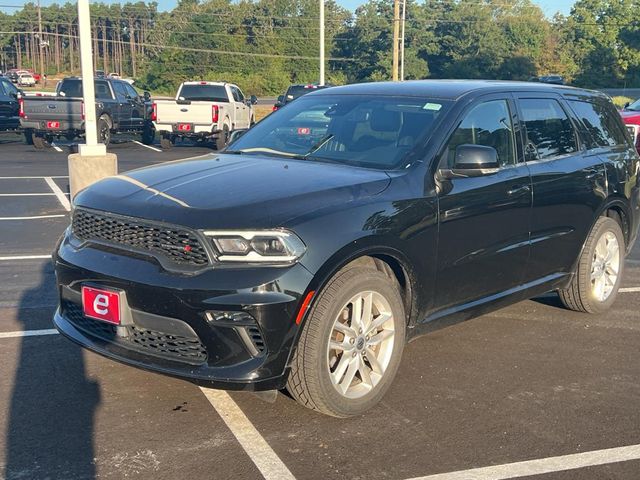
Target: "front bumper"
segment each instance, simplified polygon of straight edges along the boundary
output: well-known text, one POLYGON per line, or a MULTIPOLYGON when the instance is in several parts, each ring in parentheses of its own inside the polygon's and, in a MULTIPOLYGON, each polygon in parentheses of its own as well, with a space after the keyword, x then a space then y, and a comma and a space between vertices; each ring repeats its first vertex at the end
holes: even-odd
POLYGON ((62 334, 84 347, 109 358, 140 368, 184 379, 205 386, 233 390, 267 390, 284 388, 288 373, 288 360, 298 332, 295 318, 305 292, 312 279, 311 274, 300 264, 287 267, 214 267, 191 275, 166 271, 153 259, 93 245, 75 246, 65 236, 53 257, 61 302, 54 318, 55 326, 62 334), (118 327, 85 317, 82 313, 80 290, 86 284, 124 291, 129 321, 128 327, 118 327), (215 319, 211 312, 244 312, 243 321, 232 320, 227 317, 215 319))

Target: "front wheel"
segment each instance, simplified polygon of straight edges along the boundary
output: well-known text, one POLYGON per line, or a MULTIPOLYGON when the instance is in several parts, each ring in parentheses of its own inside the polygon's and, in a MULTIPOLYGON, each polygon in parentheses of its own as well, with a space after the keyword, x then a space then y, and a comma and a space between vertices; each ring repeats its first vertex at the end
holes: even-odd
POLYGON ((363 267, 354 267, 340 272, 330 281, 317 298, 302 331, 292 362, 287 388, 291 395, 304 406, 332 416, 347 417, 362 414, 378 403, 391 384, 398 368, 405 342, 405 328, 406 322, 402 299, 396 281, 380 271, 363 267))
POLYGON ((608 309, 616 299, 623 272, 624 264, 625 240, 619 223, 610 217, 599 217, 588 237, 570 285, 565 289, 558 290, 559 296, 564 306, 572 310, 588 313, 600 313, 608 309))

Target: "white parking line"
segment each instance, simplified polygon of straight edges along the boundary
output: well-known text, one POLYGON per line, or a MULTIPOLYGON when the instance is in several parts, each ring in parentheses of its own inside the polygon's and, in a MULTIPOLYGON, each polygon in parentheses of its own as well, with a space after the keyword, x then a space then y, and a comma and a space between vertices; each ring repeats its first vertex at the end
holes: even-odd
POLYGON ((640 292, 640 287, 626 287, 624 288, 620 288, 619 291, 621 293, 635 293, 640 292))
POLYGON ((221 417, 252 461, 266 480, 295 480, 294 476, 261 435, 230 396, 225 391, 209 389, 201 387, 203 393, 221 417))
POLYGON ((63 207, 67 211, 71 211, 71 206, 69 200, 59 186, 55 183, 51 177, 45 177, 45 181, 51 189, 56 196, 63 207))
POLYGON ((4 194, 0 194, 0 197, 18 197, 37 196, 53 196, 56 194, 52 193, 2 193, 4 194))
POLYGON ((28 255, 6 256, 0 256, 0 261, 4 261, 25 260, 46 259, 50 259, 52 255, 46 254, 48 255, 28 255))
POLYGON ((52 148, 53 148, 58 152, 62 152, 63 150, 54 143, 51 143, 52 148))
POLYGON ((7 220, 5 221, 22 220, 42 219, 49 218, 57 218, 64 217, 67 215, 63 214, 56 214, 52 215, 31 216, 19 217, 0 217, 0 221, 7 220))
POLYGON ((22 331, 4 332, 0 332, 0 338, 15 338, 35 336, 54 335, 60 334, 56 329, 43 329, 41 330, 30 330, 22 331))
POLYGON ((410 480, 503 480, 583 468, 640 459, 640 445, 627 446, 553 457, 473 469, 418 477, 410 480))
POLYGON ((134 141, 136 140, 132 141, 132 142, 143 147, 150 149, 157 152, 162 152, 162 150, 158 148, 148 145, 146 145, 139 141, 134 141))

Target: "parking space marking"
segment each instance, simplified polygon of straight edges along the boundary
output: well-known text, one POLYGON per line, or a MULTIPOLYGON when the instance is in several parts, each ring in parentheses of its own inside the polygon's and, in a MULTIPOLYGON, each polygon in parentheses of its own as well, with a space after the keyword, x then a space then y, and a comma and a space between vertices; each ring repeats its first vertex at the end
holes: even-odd
POLYGON ((52 193, 2 193, 1 195, 0 193, 0 197, 13 197, 32 196, 53 196, 56 194, 52 193))
POLYGON ((69 200, 59 186, 55 183, 51 177, 45 177, 45 181, 51 189, 63 207, 67 211, 71 211, 71 206, 69 200))
POLYGON ((266 480, 295 480, 294 476, 261 435, 226 391, 209 389, 200 387, 206 397, 215 409, 266 480))
POLYGON ((0 256, 0 261, 24 260, 45 259, 50 259, 51 255, 49 254, 45 254, 47 255, 28 255, 6 256, 0 256))
POLYGON ((30 330, 22 331, 4 332, 0 332, 0 338, 17 338, 35 336, 56 335, 60 333, 55 329, 42 329, 40 330, 30 330))
POLYGON ((640 445, 629 446, 606 449, 526 461, 467 470, 417 477, 410 480, 503 480, 584 468, 588 467, 622 462, 640 459, 640 445))
POLYGON ((620 288, 619 291, 621 293, 633 293, 640 292, 640 287, 626 287, 624 288, 620 288))
POLYGON ((158 152, 162 152, 162 150, 158 148, 148 145, 146 145, 139 141, 135 141, 134 139, 133 143, 152 150, 158 152))
POLYGON ((0 221, 6 221, 27 220, 39 219, 52 218, 58 218, 67 216, 64 214, 54 214, 52 215, 31 216, 17 217, 0 217, 0 221))
POLYGON ((53 148, 58 152, 62 152, 63 150, 58 146, 54 143, 51 143, 52 148, 53 148))

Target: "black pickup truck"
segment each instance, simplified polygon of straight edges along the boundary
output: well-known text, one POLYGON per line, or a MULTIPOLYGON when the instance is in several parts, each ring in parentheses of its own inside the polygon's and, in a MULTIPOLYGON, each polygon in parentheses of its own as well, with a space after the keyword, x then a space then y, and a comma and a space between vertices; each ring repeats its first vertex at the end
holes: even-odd
POLYGON ((19 117, 19 100, 21 93, 19 89, 15 87, 7 77, 0 76, 0 132, 17 132, 20 126, 19 117))
MULTIPOLYGON (((20 101, 20 122, 26 136, 31 136, 35 147, 39 149, 44 148, 55 139, 64 138, 70 141, 85 135, 85 112, 82 94, 82 80, 78 77, 68 77, 59 83, 55 96, 41 97, 26 97, 20 101)), ((142 143, 149 144, 153 142, 155 134, 150 118, 151 106, 149 93, 145 92, 142 97, 129 83, 118 79, 104 78, 94 79, 96 103, 96 117, 98 125, 98 141, 108 146, 114 134, 140 134, 142 143)))

